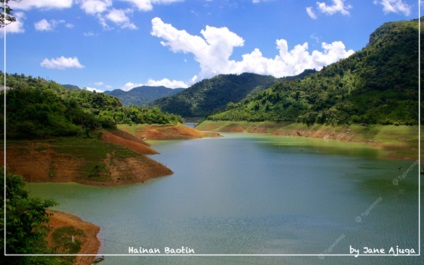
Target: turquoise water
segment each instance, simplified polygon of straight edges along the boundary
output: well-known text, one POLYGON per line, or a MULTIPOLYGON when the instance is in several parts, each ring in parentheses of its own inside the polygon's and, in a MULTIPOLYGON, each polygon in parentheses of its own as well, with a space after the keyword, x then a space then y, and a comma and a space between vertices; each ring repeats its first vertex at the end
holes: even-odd
MULTIPOLYGON (((418 166, 412 161, 378 160, 378 152, 365 146, 302 138, 243 134, 224 134, 225 137, 184 141, 167 141, 153 142, 153 147, 162 154, 151 156, 176 172, 171 176, 155 179, 144 184, 116 187, 93 187, 76 184, 29 184, 32 195, 56 199, 61 204, 56 208, 76 215, 101 227, 99 237, 102 242, 101 254, 128 254, 130 247, 158 249, 163 253, 166 247, 173 248, 187 247, 197 254, 347 254, 351 246, 362 251, 363 247, 391 249, 397 247, 418 250, 418 166)), ((322 259, 315 257, 213 257, 106 257, 104 264, 347 264, 421 264, 422 259, 414 257, 326 257, 322 259)))

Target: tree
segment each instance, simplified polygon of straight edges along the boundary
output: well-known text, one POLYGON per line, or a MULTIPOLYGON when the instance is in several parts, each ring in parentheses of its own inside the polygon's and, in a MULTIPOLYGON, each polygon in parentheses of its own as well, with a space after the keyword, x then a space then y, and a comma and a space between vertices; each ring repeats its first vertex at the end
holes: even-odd
POLYGON ((12 10, 13 11, 9 6, 8 4, 9 0, 0 0, 1 4, 1 9, 0 7, 1 12, 0 17, 0 28, 4 27, 9 24, 17 20, 16 19, 12 14, 12 10))
MULTIPOLYGON (((48 253, 47 245, 44 239, 46 237, 48 230, 47 222, 49 221, 49 215, 46 209, 57 204, 52 200, 45 200, 37 198, 29 198, 29 192, 25 186, 26 184, 21 176, 19 176, 7 173, 6 178, 6 238, 1 237, 0 243, 3 253, 4 240, 6 240, 6 254, 23 254, 48 253)), ((7 264, 50 264, 51 259, 42 259, 35 257, 7 257, 7 264)), ((3 214, 0 218, 1 225, 0 232, 3 235, 4 219, 3 214)), ((4 169, 0 167, 0 177, 4 179, 4 169)), ((1 187, 1 196, 3 202, 4 186, 1 187)), ((4 213, 4 206, 2 203, 1 210, 4 213)))

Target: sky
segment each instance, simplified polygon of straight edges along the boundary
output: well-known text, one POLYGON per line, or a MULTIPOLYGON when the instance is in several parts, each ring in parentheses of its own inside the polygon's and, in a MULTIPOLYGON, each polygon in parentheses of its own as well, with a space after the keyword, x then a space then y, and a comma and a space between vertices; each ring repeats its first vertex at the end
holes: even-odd
POLYGON ((0 55, 6 67, 3 71, 40 77, 63 84, 70 84, 91 90, 101 91, 117 89, 129 90, 134 87, 144 85, 186 88, 201 80, 221 74, 238 74, 246 72, 282 77, 299 74, 306 69, 320 70, 325 66, 347 57, 365 47, 371 33, 385 22, 418 19, 420 0, 241 0, 237 1, 219 0, 10 0, 16 20, 2 29, 1 42, 5 53, 0 55))

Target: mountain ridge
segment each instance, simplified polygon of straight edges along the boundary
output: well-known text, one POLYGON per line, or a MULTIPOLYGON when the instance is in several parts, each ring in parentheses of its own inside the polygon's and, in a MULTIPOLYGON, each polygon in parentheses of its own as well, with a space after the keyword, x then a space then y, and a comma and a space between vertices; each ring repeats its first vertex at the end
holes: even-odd
POLYGON ((369 42, 366 47, 347 58, 325 67, 320 71, 302 79, 280 82, 250 98, 245 98, 239 103, 233 105, 225 111, 208 117, 211 120, 299 122, 309 124, 348 124, 352 123, 375 124, 413 125, 418 123, 418 35, 418 20, 389 22, 384 24, 371 33, 369 42))
POLYGON ((267 88, 281 80, 288 80, 302 78, 316 71, 314 70, 306 70, 298 76, 284 78, 280 79, 269 75, 261 75, 252 73, 232 74, 221 74, 211 78, 203 80, 193 85, 175 96, 159 99, 151 104, 158 107, 163 111, 180 115, 184 117, 203 117, 224 110, 227 106, 238 102, 247 96, 255 94, 267 88))

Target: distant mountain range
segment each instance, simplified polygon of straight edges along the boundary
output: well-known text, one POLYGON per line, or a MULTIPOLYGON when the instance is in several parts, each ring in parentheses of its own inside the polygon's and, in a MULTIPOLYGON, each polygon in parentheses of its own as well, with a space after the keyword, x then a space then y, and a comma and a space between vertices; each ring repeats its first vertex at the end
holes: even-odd
POLYGON ((173 96, 159 99, 153 102, 152 105, 157 106, 163 111, 180 115, 184 117, 203 117, 226 109, 227 104, 231 104, 236 103, 246 97, 252 96, 257 93, 268 88, 279 81, 286 80, 291 80, 301 78, 315 72, 315 70, 308 70, 298 76, 283 78, 278 78, 250 73, 244 73, 239 75, 233 74, 222 74, 209 79, 203 80, 186 89, 180 93, 173 96))
POLYGON ((138 105, 136 106, 146 105, 156 100, 157 99, 165 97, 172 96, 181 92, 186 89, 180 88, 173 89, 162 86, 155 87, 151 86, 139 86, 141 87, 136 87, 128 91, 124 91, 120 89, 118 89, 111 91, 104 91, 105 94, 117 97, 125 106, 132 105, 138 105))
MULTIPOLYGON (((128 91, 125 91, 120 89, 116 89, 112 91, 106 91, 103 93, 118 98, 124 106, 134 105, 138 106, 147 105, 160 98, 172 96, 184 90, 183 88, 179 88, 173 89, 162 86, 140 86, 132 89, 128 91)), ((78 86, 67 84, 63 84, 62 86, 69 90, 81 90, 78 86)))

